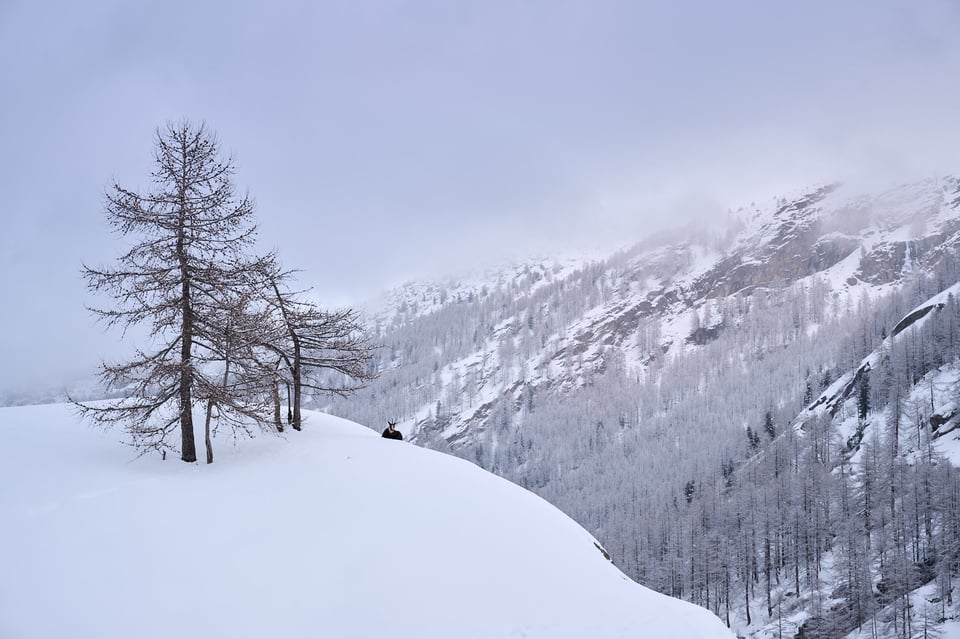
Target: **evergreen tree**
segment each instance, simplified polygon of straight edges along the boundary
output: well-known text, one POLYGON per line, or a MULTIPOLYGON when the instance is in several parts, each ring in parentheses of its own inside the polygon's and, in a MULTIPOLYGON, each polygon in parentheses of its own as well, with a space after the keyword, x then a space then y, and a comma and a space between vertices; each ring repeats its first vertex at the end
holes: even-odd
POLYGON ((870 410, 871 405, 870 396, 870 390, 869 373, 868 369, 863 369, 859 380, 858 387, 857 404, 858 416, 861 421, 865 420, 870 410))
POLYGON ((774 424, 772 415, 770 411, 767 411, 765 415, 764 422, 764 430, 768 436, 771 440, 775 438, 776 434, 776 430, 774 424))

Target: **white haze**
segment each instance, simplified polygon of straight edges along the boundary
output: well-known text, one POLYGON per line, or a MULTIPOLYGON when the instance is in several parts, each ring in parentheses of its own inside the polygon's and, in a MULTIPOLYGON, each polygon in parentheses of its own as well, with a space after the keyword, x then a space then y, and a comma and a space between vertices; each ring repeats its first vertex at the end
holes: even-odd
POLYGON ((3 213, 0 260, 7 284, 0 328, 0 390, 90 371, 101 357, 121 354, 130 347, 92 323, 79 265, 111 261, 120 246, 103 225, 101 194, 112 179, 134 188, 147 188, 153 127, 183 117, 207 121, 238 159, 238 184, 257 198, 264 248, 275 247, 327 304, 353 303, 410 278, 460 270, 514 255, 618 247, 664 226, 716 217, 728 208, 817 182, 848 178, 885 182, 958 168, 960 93, 952 79, 960 65, 960 7, 950 0, 780 3, 689 0, 676 3, 599 2, 465 3, 423 2, 282 2, 259 7, 234 3, 6 2, 0 5, 0 65, 5 95, 0 107, 0 209, 3 213))

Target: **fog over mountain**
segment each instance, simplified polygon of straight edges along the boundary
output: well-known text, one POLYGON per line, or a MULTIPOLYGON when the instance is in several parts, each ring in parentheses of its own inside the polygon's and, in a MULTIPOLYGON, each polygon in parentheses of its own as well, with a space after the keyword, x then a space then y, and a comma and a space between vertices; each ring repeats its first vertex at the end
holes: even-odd
POLYGON ((91 302, 78 273, 81 263, 106 263, 121 251, 102 220, 102 193, 112 180, 134 187, 147 185, 153 127, 184 117, 208 122, 238 159, 238 183, 257 199, 262 246, 279 248, 289 266, 303 269, 325 304, 354 303, 404 281, 499 261, 508 256, 612 249, 676 222, 708 219, 729 208, 818 182, 857 178, 876 183, 945 171, 960 141, 953 119, 960 101, 953 75, 960 62, 960 10, 953 1, 833 3, 820 0, 791 6, 745 1, 719 4, 702 0, 663 4, 628 2, 441 3, 429 2, 279 2, 266 6, 180 3, 6 2, 0 6, 0 60, 7 98, 0 106, 0 200, 6 229, 0 236, 0 267, 10 275, 2 327, 0 388, 22 388, 56 376, 73 378, 93 368, 100 357, 128 352, 131 347, 93 325, 83 307, 91 302))

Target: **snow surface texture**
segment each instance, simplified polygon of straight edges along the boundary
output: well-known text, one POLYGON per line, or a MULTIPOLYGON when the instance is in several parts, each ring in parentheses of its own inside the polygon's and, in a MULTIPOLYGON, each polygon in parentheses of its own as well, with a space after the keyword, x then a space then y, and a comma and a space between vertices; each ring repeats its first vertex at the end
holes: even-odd
POLYGON ((158 637, 508 638, 733 637, 720 620, 701 608, 656 593, 630 581, 601 554, 589 533, 544 500, 467 462, 401 442, 383 439, 363 426, 312 412, 304 431, 285 438, 263 437, 234 445, 219 438, 216 465, 204 466, 150 457, 132 460, 133 451, 117 444, 118 434, 94 431, 79 423, 67 405, 0 408, 0 635, 3 639, 158 637))

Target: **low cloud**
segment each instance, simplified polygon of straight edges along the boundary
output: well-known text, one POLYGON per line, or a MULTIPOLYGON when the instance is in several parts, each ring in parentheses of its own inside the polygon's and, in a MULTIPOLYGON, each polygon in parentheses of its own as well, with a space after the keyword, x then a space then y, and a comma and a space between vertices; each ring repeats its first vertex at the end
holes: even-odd
POLYGON ((49 21, 47 5, 7 3, 0 9, 0 53, 7 81, 0 117, 2 204, 7 229, 0 239, 0 267, 13 275, 3 316, 0 386, 51 378, 53 370, 82 370, 123 348, 118 336, 91 325, 79 264, 107 261, 118 253, 118 242, 104 229, 100 197, 112 179, 136 189, 149 185, 151 129, 171 118, 205 119, 239 160, 238 184, 256 196, 264 248, 276 247, 289 267, 301 268, 322 303, 349 304, 400 281, 528 253, 565 252, 620 246, 669 225, 709 219, 729 208, 837 178, 884 184, 926 174, 958 171, 960 94, 953 77, 960 66, 960 7, 950 0, 878 1, 868 7, 817 0, 792 6, 741 0, 726 3, 692 0, 665 5, 631 2, 433 3, 274 3, 270 7, 131 4, 106 1, 58 6, 58 21, 49 21))

